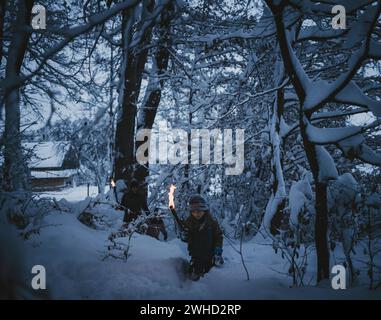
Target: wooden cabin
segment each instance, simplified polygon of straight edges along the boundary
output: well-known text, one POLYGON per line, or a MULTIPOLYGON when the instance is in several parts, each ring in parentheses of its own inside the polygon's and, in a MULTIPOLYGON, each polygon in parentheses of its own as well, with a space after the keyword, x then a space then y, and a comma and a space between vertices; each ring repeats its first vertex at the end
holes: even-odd
POLYGON ((72 146, 68 142, 62 141, 51 141, 47 142, 33 142, 22 144, 28 155, 28 165, 31 176, 31 183, 33 191, 59 190, 66 187, 75 186, 77 180, 79 165, 79 161, 72 146))

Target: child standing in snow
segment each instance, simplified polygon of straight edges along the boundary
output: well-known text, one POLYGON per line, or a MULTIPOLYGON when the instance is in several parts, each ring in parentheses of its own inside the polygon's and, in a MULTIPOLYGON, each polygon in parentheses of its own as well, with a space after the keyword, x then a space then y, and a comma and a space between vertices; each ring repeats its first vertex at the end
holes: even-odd
POLYGON ((131 221, 136 219, 144 210, 148 215, 149 210, 147 206, 146 201, 142 194, 139 192, 140 187, 139 183, 136 179, 132 179, 130 186, 130 190, 124 194, 122 199, 121 204, 125 209, 124 219, 123 220, 127 226, 131 221))
POLYGON ((192 257, 191 264, 191 276, 193 280, 198 280, 203 275, 208 272, 213 265, 222 265, 223 263, 222 253, 223 235, 218 223, 210 214, 208 206, 205 198, 198 194, 190 197, 189 202, 190 215, 183 223, 187 231, 188 253, 192 257))

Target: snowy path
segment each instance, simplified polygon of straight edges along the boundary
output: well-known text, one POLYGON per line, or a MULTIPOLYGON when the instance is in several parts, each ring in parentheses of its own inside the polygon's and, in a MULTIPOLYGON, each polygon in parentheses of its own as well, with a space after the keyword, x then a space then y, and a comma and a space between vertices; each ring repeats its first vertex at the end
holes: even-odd
POLYGON ((246 280, 246 275, 241 263, 240 256, 235 253, 229 245, 225 243, 224 254, 228 261, 222 269, 214 269, 198 282, 183 281, 179 272, 183 259, 187 259, 186 245, 176 238, 167 242, 158 241, 147 236, 137 235, 132 239, 131 257, 126 261, 111 258, 101 261, 106 251, 107 238, 110 232, 90 229, 79 222, 74 214, 62 213, 53 213, 46 217, 45 223, 55 225, 43 228, 40 235, 33 236, 28 242, 28 265, 43 264, 47 269, 47 284, 53 298, 76 299, 215 299, 312 299, 316 298, 333 299, 358 298, 381 298, 381 290, 371 292, 364 288, 358 287, 354 289, 338 291, 328 288, 307 287, 303 288, 288 288, 291 279, 279 273, 285 264, 279 255, 275 255, 271 247, 249 243, 244 245, 244 256, 251 278, 250 282, 246 280))

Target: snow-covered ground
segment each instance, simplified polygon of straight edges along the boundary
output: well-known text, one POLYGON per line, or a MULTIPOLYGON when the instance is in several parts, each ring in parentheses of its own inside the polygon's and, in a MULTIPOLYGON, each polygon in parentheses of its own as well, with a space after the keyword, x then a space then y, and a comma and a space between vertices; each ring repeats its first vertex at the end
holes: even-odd
MULTIPOLYGON (((53 198, 53 197, 59 200, 63 198, 67 200, 68 201, 78 201, 82 200, 86 198, 88 194, 88 190, 87 185, 82 185, 75 187, 71 188, 67 188, 59 191, 54 191, 38 192, 37 194, 42 197, 49 197, 53 198)), ((98 194, 98 190, 97 186, 94 186, 90 185, 89 188, 89 195, 90 197, 94 197, 98 194)), ((108 191, 108 187, 106 187, 106 192, 108 191)))
MULTIPOLYGON (((291 279, 285 275, 285 262, 279 254, 275 254, 271 246, 257 244, 250 241, 243 245, 244 258, 250 275, 250 281, 246 280, 246 274, 241 262, 241 258, 225 240, 224 255, 226 262, 222 269, 215 268, 197 282, 186 280, 181 271, 183 263, 189 259, 186 248, 186 244, 175 238, 166 242, 157 240, 144 235, 134 234, 131 241, 130 257, 126 261, 109 257, 105 259, 110 232, 122 224, 122 212, 118 211, 108 210, 108 219, 113 222, 113 227, 102 230, 91 229, 78 221, 76 211, 82 204, 72 202, 73 212, 54 211, 46 216, 39 234, 34 235, 26 241, 26 262, 28 269, 37 264, 45 266, 47 275, 47 284, 51 298, 56 299, 221 299, 346 299, 350 298, 365 299, 381 299, 381 290, 369 291, 364 284, 345 290, 333 290, 328 283, 319 287, 312 285, 300 288, 290 288, 291 279)), ((69 199, 78 199, 79 195, 72 195, 69 199)), ((307 274, 306 280, 312 276, 307 274)), ((70 191, 64 196, 71 195, 70 191)))
POLYGON ((289 288, 290 279, 279 273, 283 268, 284 262, 279 255, 275 255, 271 247, 245 243, 244 248, 245 259, 251 278, 248 282, 239 256, 233 251, 229 245, 225 245, 224 256, 228 260, 222 269, 213 269, 203 278, 197 282, 184 280, 181 271, 182 262, 188 259, 185 244, 176 239, 166 242, 158 241, 147 236, 137 234, 132 239, 131 255, 127 261, 110 258, 103 261, 109 232, 94 230, 82 225, 73 214, 58 213, 48 216, 47 223, 54 223, 55 226, 44 228, 39 236, 34 237, 28 241, 28 265, 40 264, 46 267, 48 285, 52 298, 77 299, 312 299, 381 298, 381 291, 369 291, 365 287, 336 291, 327 286, 320 288, 312 286, 301 288, 289 288))

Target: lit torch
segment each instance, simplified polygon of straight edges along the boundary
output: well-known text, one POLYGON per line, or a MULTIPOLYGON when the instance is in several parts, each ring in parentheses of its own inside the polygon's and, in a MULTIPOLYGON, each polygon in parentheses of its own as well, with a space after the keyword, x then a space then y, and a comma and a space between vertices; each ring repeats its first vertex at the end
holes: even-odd
POLYGON ((172 184, 171 183, 169 194, 168 192, 169 200, 169 208, 171 209, 175 209, 174 198, 174 192, 176 188, 176 186, 172 184))
POLYGON ((110 183, 112 190, 113 190, 116 202, 118 203, 118 197, 116 188, 116 184, 112 178, 110 182, 110 183))
POLYGON ((176 186, 171 184, 169 193, 168 194, 169 202, 169 206, 170 210, 174 217, 181 230, 186 230, 186 228, 184 225, 183 221, 179 218, 175 209, 174 196, 174 192, 176 188, 176 186))

